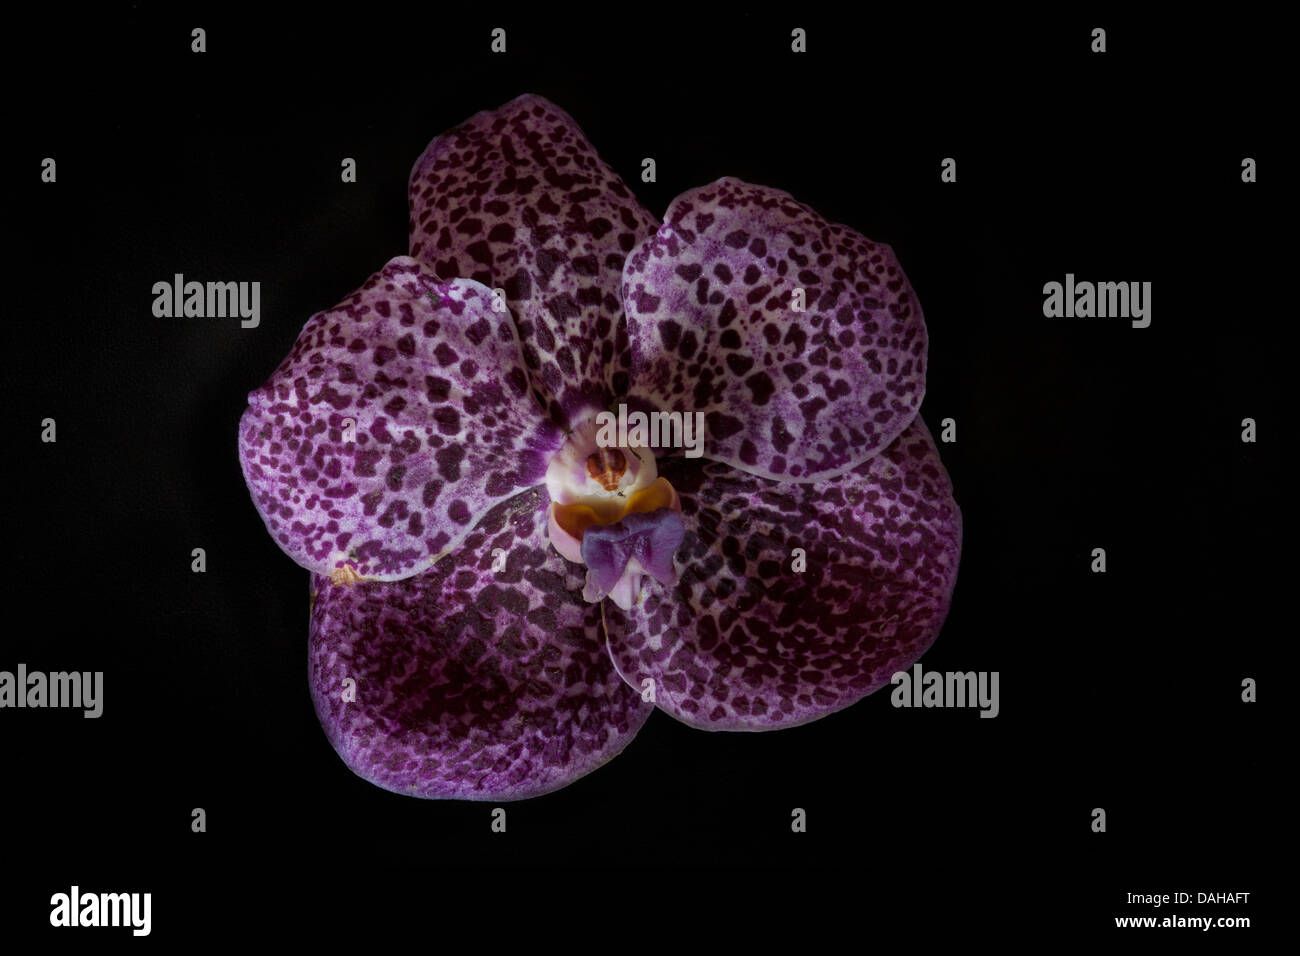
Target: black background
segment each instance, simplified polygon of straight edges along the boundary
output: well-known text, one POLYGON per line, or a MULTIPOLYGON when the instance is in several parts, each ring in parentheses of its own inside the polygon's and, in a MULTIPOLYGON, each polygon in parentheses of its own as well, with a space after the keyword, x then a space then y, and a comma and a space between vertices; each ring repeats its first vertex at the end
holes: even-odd
POLYGON ((10 297, 3 324, 8 548, 0 669, 104 671, 104 712, 0 711, 8 894, 0 905, 7 934, 48 928, 49 895, 69 888, 152 891, 155 939, 239 928, 222 920, 281 915, 295 930, 369 926, 368 900, 396 927, 457 885, 496 900, 534 894, 553 880, 456 871, 466 867, 668 866, 582 892, 584 906, 619 905, 646 935, 663 899, 686 902, 715 887, 786 892, 826 865, 864 924, 953 928, 944 915, 978 916, 978 935, 995 941, 1029 926, 1069 935, 1112 928, 1128 892, 1253 890, 1250 906, 1181 907, 1182 915, 1258 915, 1277 821, 1278 669, 1285 508, 1280 479, 1284 251, 1276 243, 1284 160, 1276 138, 1294 119, 1274 85, 1276 24, 1146 23, 1116 14, 897 20, 805 8, 721 17, 669 6, 535 12, 367 7, 286 20, 129 6, 87 22, 64 12, 11 27, 5 165, 10 297), (389 794, 353 776, 333 753, 313 714, 306 677, 307 575, 276 548, 252 506, 238 466, 235 429, 248 392, 270 375, 312 313, 333 305, 407 245, 407 172, 435 134, 527 91, 565 108, 656 216, 679 193, 727 174, 787 190, 826 216, 893 246, 924 307, 931 341, 925 420, 957 419, 959 442, 940 446, 965 518, 965 547, 951 615, 923 667, 1001 672, 1001 714, 893 709, 887 690, 809 726, 768 734, 704 734, 656 713, 620 758, 564 790, 508 807, 508 833, 489 832, 490 804, 420 801, 389 794), (1152 324, 1043 318, 1041 286, 1070 272, 1080 279, 1153 282, 1152 324), (261 327, 245 331, 236 319, 154 319, 152 285, 179 272, 190 279, 262 282, 261 327), (694 864, 745 867, 713 878, 679 872, 694 864), (1109 52, 1089 53, 1091 27, 1107 27, 1109 52), (508 29, 508 54, 488 52, 492 27, 508 29), (1242 704, 1240 681, 1259 678, 1261 702, 1242 704), (808 29, 808 54, 790 53, 791 27, 808 29), (1108 573, 1089 573, 1091 548, 1107 548, 1108 573), (1260 183, 1240 182, 1244 156, 1258 159, 1260 183), (208 53, 190 53, 191 27, 206 28, 208 53), (44 156, 57 158, 58 184, 39 182, 44 156), (958 183, 939 182, 944 156, 958 159, 958 183), (808 833, 790 833, 791 808, 807 809, 808 833), (1239 441, 1245 416, 1260 423, 1257 445, 1239 441), (357 159, 358 183, 340 182, 341 158, 357 159), (1108 833, 1091 833, 1091 808, 1107 809, 1108 833), (639 182, 643 156, 656 158, 658 182, 639 182), (208 833, 191 833, 191 808, 206 808, 208 833), (58 443, 39 441, 44 417, 57 419, 58 443), (190 572, 192 548, 206 548, 208 572, 190 572))

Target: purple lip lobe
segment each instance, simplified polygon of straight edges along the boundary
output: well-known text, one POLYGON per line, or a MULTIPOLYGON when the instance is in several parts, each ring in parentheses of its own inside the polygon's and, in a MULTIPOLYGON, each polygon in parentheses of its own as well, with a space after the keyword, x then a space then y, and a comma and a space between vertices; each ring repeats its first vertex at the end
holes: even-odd
POLYGON ((629 514, 616 524, 590 528, 582 539, 582 557, 589 570, 588 586, 584 593, 585 600, 594 601, 609 595, 628 570, 630 562, 636 561, 632 574, 644 572, 667 587, 677 583, 672 557, 681 545, 686 530, 680 514, 669 508, 661 508, 649 513, 629 514))

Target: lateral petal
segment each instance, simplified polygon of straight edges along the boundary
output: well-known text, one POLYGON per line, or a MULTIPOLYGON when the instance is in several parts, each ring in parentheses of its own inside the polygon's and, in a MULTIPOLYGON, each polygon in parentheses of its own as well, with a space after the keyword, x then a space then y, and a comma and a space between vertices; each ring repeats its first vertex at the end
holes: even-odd
POLYGON ((888 446, 914 419, 924 394, 927 335, 921 309, 891 249, 842 225, 832 224, 782 191, 725 178, 674 199, 659 230, 628 257, 622 285, 632 351, 632 395, 660 411, 705 412, 707 428, 703 455, 754 474, 786 481, 816 481, 848 471, 888 446))
POLYGON ((948 612, 960 556, 961 517, 947 476, 925 424, 918 418, 883 453, 846 474, 817 485, 774 482, 719 463, 678 458, 659 462, 680 495, 687 532, 678 556, 680 580, 672 589, 643 578, 643 600, 625 612, 604 601, 607 641, 617 668, 631 687, 654 686, 657 706, 688 725, 713 730, 765 730, 799 725, 846 707, 885 685, 894 673, 911 666, 932 644, 948 612))
POLYGON ((520 800, 561 788, 615 757, 631 740, 654 708, 620 680, 602 643, 598 607, 581 601, 581 571, 554 552, 546 538, 546 493, 538 487, 493 508, 458 550, 424 573, 399 582, 364 582, 348 588, 315 576, 309 655, 312 699, 329 741, 352 771, 387 790, 429 799, 520 800))
POLYGON ((240 459, 251 495, 273 538, 298 564, 320 574, 338 573, 394 581, 418 572, 459 543, 491 506, 543 481, 547 461, 563 438, 545 419, 530 390, 511 316, 494 308, 491 290, 470 279, 441 280, 408 256, 393 259, 344 302, 309 319, 286 360, 263 386, 251 393, 239 429, 240 459))

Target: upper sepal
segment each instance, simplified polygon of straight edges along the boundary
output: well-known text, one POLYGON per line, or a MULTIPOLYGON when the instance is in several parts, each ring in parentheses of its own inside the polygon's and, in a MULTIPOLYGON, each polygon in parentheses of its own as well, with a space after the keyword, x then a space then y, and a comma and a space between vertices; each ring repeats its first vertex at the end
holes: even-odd
POLYGON ((416 162, 410 176, 410 253, 443 277, 468 277, 502 289, 517 321, 529 373, 551 419, 568 429, 627 389, 627 339, 620 289, 623 262, 635 244, 651 234, 657 224, 611 167, 601 159, 578 125, 566 112, 538 95, 523 95, 495 110, 481 112, 434 139, 416 162))

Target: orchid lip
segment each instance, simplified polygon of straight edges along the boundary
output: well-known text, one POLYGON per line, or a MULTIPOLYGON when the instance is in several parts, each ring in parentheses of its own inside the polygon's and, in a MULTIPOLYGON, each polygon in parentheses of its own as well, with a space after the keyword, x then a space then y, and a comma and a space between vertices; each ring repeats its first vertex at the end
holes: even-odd
MULTIPOLYGON (((635 517, 634 527, 642 527, 639 516, 662 511, 679 514, 682 508, 677 493, 666 479, 659 477, 655 460, 649 449, 638 446, 601 446, 595 418, 582 421, 569 435, 564 447, 554 456, 547 469, 546 484, 552 501, 547 519, 551 544, 568 561, 589 565, 588 585, 584 598, 594 603, 609 595, 624 608, 637 597, 641 575, 648 573, 660 580, 667 576, 661 560, 653 570, 642 566, 631 553, 620 562, 617 573, 602 586, 591 586, 592 578, 585 545, 588 532, 601 529, 624 529, 624 522, 635 517)), ((601 531, 599 538, 608 538, 615 531, 601 531)), ((667 567, 671 567, 671 554, 667 555, 667 567)), ((615 536, 626 536, 625 529, 615 536)))
POLYGON ((589 569, 583 595, 585 601, 596 602, 607 596, 626 611, 640 598, 642 576, 648 575, 669 588, 678 581, 674 557, 684 538, 684 522, 679 512, 665 506, 650 512, 629 514, 621 521, 610 525, 593 527, 582 537, 582 559, 589 569))

